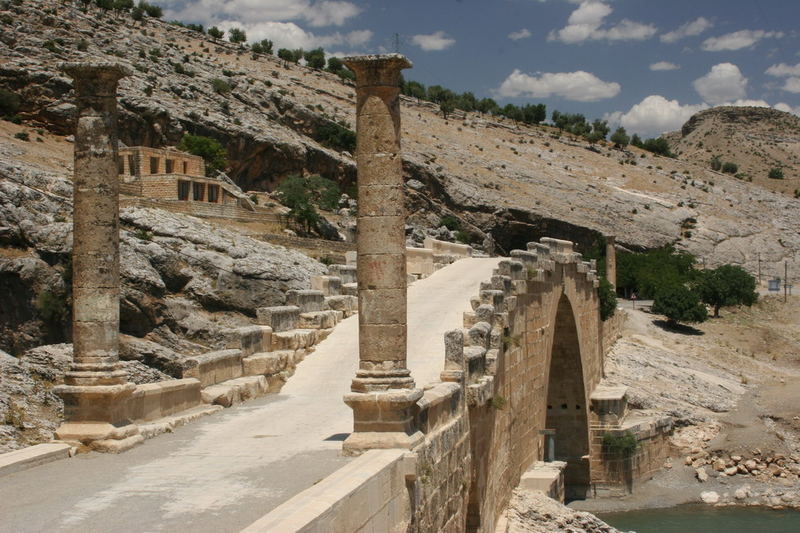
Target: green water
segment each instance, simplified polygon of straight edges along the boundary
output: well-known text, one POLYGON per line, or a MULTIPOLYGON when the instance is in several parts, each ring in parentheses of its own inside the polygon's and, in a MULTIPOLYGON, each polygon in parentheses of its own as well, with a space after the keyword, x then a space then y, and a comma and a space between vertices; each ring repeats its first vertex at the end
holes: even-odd
POLYGON ((716 508, 708 506, 690 505, 662 509, 653 509, 627 512, 599 514, 600 518, 621 531, 634 531, 638 533, 800 533, 800 511, 776 511, 767 509, 734 507, 716 508))

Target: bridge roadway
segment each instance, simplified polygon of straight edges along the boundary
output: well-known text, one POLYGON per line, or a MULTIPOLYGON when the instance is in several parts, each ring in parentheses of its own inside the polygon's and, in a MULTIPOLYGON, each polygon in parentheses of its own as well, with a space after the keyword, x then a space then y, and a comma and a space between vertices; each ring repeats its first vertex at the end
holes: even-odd
MULTIPOLYGON (((357 368, 357 316, 342 321, 331 334, 300 366, 281 392, 236 406, 161 436, 121 455, 85 454, 0 478, 0 532, 166 532, 219 533, 239 531, 279 504, 335 471, 350 459, 340 455, 341 442, 352 429, 352 411, 341 401, 357 368)), ((477 293, 479 282, 488 280, 499 259, 462 259, 409 287, 409 366, 419 387, 438 379, 444 360, 443 332, 461 326, 462 312, 469 309, 469 298, 477 293)))

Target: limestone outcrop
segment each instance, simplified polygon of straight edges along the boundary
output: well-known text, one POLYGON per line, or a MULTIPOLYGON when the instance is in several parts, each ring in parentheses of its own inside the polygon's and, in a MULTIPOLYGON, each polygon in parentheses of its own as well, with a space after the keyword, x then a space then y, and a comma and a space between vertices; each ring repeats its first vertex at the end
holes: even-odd
POLYGON ((609 533, 619 533, 619 531, 588 512, 576 511, 567 507, 538 491, 528 491, 517 489, 513 494, 509 506, 496 531, 504 533, 540 533, 563 532, 609 533))

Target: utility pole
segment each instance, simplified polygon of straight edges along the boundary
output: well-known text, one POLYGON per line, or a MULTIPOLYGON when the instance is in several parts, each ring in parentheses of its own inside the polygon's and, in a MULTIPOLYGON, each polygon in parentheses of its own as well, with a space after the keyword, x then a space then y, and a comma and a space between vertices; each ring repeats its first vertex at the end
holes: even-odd
POLYGON ((758 256, 758 282, 760 288, 762 282, 761 269, 761 254, 759 251, 758 256))
POLYGON ((788 260, 785 259, 784 264, 784 302, 786 303, 788 299, 787 297, 788 295, 789 282, 788 277, 788 260))

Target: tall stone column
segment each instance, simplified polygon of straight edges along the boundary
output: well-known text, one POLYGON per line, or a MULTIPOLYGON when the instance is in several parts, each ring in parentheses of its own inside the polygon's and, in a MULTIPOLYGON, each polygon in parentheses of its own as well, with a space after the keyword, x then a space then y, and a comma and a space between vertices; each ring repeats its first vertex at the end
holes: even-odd
POLYGON ((73 362, 65 377, 65 384, 56 388, 56 392, 63 398, 65 422, 56 431, 57 438, 78 443, 85 449, 114 452, 122 451, 142 441, 138 428, 127 418, 127 401, 135 388, 120 365, 118 356, 119 338, 119 192, 117 158, 117 109, 116 92, 119 79, 131 74, 127 68, 113 63, 68 63, 62 69, 73 78, 78 113, 74 148, 72 293, 73 297, 73 362))
POLYGON ((400 135, 399 83, 401 70, 412 66, 402 54, 345 57, 344 63, 356 73, 358 206, 357 229, 359 321, 359 368, 344 401, 354 410, 354 433, 344 442, 344 450, 352 453, 375 448, 411 448, 423 438, 414 425, 414 408, 423 391, 416 388, 407 365, 407 290, 405 244, 405 214, 400 135))
POLYGON ((617 285, 616 266, 616 259, 615 236, 606 236, 606 257, 605 261, 606 273, 606 277, 616 290, 617 285))

